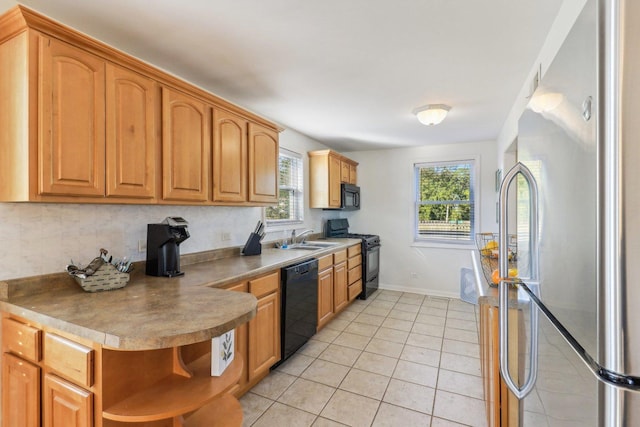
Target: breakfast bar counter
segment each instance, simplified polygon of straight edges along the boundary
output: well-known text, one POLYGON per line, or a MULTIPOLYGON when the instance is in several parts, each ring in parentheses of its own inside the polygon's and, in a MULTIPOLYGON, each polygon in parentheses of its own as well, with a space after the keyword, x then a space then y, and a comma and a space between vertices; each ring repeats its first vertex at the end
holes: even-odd
POLYGON ((66 272, 0 282, 0 305, 2 325, 2 418, 9 425, 21 425, 26 419, 54 427, 112 427, 137 424, 149 427, 179 426, 188 427, 242 425, 242 410, 237 397, 266 375, 272 365, 280 359, 280 268, 303 260, 327 255, 360 242, 352 239, 342 239, 317 250, 264 248, 261 255, 240 257, 238 248, 182 256, 183 276, 170 278, 146 276, 144 262, 136 263, 128 284, 123 288, 92 293, 86 292, 66 272))
POLYGON ((220 335, 250 320, 255 314, 256 298, 249 293, 229 292, 218 288, 269 272, 290 264, 336 251, 358 242, 353 239, 335 239, 336 245, 315 251, 300 249, 287 249, 265 248, 260 256, 225 256, 218 259, 215 253, 184 255, 184 276, 170 278, 145 276, 143 262, 136 263, 130 282, 126 287, 117 290, 92 293, 85 292, 65 273, 54 274, 0 282, 0 310, 81 337, 110 348, 124 350, 147 350, 174 347, 203 341, 220 335))

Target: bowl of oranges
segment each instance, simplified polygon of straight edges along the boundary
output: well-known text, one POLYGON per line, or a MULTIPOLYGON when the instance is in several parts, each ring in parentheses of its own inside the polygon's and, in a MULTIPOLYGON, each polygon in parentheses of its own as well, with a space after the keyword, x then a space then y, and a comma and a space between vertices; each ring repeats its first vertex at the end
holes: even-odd
MULTIPOLYGON (((481 264, 484 276, 487 282, 491 286, 497 286, 501 280, 498 269, 499 245, 499 237, 498 233, 486 232, 476 234, 476 245, 481 256, 481 264)), ((517 236, 509 234, 507 240, 507 245, 508 267, 509 267, 507 279, 512 281, 518 277, 517 262, 517 236)))

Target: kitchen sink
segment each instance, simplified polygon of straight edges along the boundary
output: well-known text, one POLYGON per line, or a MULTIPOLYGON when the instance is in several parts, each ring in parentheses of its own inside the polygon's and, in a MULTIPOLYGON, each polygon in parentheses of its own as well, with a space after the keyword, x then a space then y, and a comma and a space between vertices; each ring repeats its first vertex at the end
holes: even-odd
POLYGON ((297 243, 288 246, 288 249, 295 249, 312 250, 316 250, 325 249, 326 247, 327 246, 322 246, 314 245, 303 243, 297 243))
POLYGON ((307 242, 300 244, 303 245, 314 246, 323 248, 335 246, 340 244, 339 242, 319 241, 305 241, 307 242))
POLYGON ((304 241, 306 242, 292 244, 287 247, 289 249, 315 250, 325 249, 331 247, 341 244, 339 242, 317 241, 304 241))

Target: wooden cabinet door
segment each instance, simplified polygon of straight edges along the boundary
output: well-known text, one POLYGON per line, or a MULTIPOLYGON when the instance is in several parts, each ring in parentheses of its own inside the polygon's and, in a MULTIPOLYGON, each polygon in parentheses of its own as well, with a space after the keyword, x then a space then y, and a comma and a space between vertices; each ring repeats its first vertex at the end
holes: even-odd
POLYGON ((105 62, 101 59, 65 43, 42 36, 40 40, 39 78, 39 193, 45 195, 76 196, 105 196, 105 62))
POLYGON ((320 272, 318 276, 318 330, 324 326, 333 316, 333 268, 329 268, 320 272))
MULTIPOLYGON (((480 307, 480 358, 488 426, 492 427, 499 426, 518 426, 523 415, 523 407, 520 402, 510 390, 502 379, 500 371, 499 350, 499 308, 481 302, 480 307)), ((509 317, 510 369, 511 375, 517 380, 524 377, 524 363, 523 359, 525 351, 522 336, 524 336, 524 320, 520 309, 509 309, 509 317)))
POLYGON ((354 184, 352 185, 357 185, 357 166, 352 164, 349 165, 350 170, 349 177, 349 183, 354 184))
POLYGON ((264 373, 274 364, 280 360, 280 315, 279 292, 274 292, 263 297, 258 300, 256 316, 249 323, 249 381, 258 376, 264 373))
POLYGON ((203 202, 208 200, 209 194, 208 184, 209 180, 210 148, 211 144, 210 123, 207 104, 197 99, 177 91, 162 87, 162 107, 163 199, 177 201, 203 202))
POLYGON ((329 155, 328 163, 329 171, 329 207, 340 208, 341 206, 341 161, 337 156, 329 155))
POLYGON ((334 313, 337 313, 347 305, 348 301, 348 293, 347 270, 347 262, 341 262, 340 264, 335 264, 333 268, 334 272, 334 313))
POLYGON ((213 127, 214 131, 213 150, 213 201, 220 202, 247 202, 247 121, 226 111, 214 109, 213 114, 213 127))
POLYGON ((3 354, 2 369, 2 427, 40 427, 40 368, 9 353, 3 354))
POLYGON ((480 304, 480 356, 481 368, 488 426, 492 427, 500 425, 500 404, 499 400, 500 390, 499 370, 497 373, 495 367, 498 363, 498 348, 495 344, 498 336, 498 324, 497 309, 487 304, 480 304))
MULTIPOLYGON (((243 371, 239 380, 237 388, 232 389, 230 393, 235 393, 236 390, 243 390, 248 382, 249 381, 248 370, 248 323, 246 323, 236 328, 235 333, 235 348, 236 354, 242 355, 244 362, 243 371)), ((241 292, 248 292, 248 282, 243 282, 238 284, 227 287, 226 290, 241 292)))
POLYGON ((350 183, 350 167, 349 163, 345 161, 341 161, 341 182, 346 183, 350 183))
POLYGON ((44 378, 43 397, 43 409, 44 427, 91 427, 93 424, 93 395, 92 393, 74 385, 51 374, 45 374, 44 378))
POLYGON ((270 203, 277 203, 279 194, 278 185, 279 167, 278 169, 279 157, 278 135, 276 132, 255 123, 249 123, 249 152, 248 156, 249 164, 249 201, 253 202, 270 203))
POLYGON ((132 71, 107 63, 106 70, 106 168, 107 196, 116 197, 156 198, 156 159, 159 154, 155 122, 157 90, 155 82, 132 71))

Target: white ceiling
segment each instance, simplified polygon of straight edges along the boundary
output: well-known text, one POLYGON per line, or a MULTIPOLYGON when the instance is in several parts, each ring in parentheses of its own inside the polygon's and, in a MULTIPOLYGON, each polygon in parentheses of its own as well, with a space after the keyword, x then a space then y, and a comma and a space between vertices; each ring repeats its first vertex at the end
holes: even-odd
MULTIPOLYGON (((533 64, 562 2, 557 0, 290 0, 21 0, 23 4, 198 85, 239 105, 342 151, 486 140, 496 138, 533 64), (430 103, 446 103, 453 107, 447 119, 439 126, 425 128, 411 113, 414 108, 430 103)), ((12 6, 14 0, 0 0, 0 6, 12 6)))

